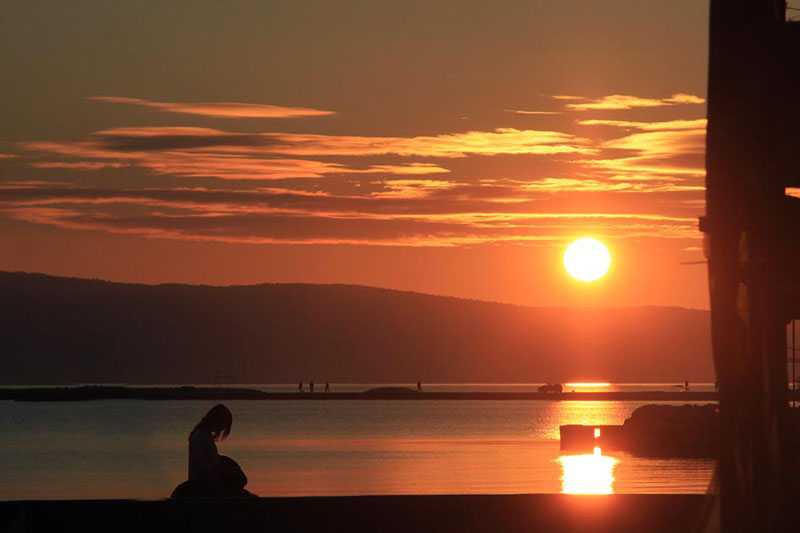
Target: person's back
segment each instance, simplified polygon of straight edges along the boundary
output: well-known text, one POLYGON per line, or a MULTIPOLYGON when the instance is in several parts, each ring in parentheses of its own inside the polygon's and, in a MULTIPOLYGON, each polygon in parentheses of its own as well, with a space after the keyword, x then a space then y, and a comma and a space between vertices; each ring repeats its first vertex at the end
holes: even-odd
POLYGON ((218 486, 220 482, 218 473, 219 469, 219 455, 214 438, 210 433, 197 427, 190 435, 189 440, 188 475, 188 480, 201 482, 210 486, 218 486))

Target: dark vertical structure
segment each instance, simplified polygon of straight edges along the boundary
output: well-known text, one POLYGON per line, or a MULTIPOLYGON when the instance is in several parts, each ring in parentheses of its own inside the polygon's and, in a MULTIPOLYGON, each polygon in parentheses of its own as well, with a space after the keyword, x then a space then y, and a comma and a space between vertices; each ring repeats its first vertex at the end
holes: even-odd
POLYGON ((786 187, 800 187, 800 83, 800 35, 795 24, 786 22, 784 0, 711 0, 707 151, 707 215, 701 219, 701 229, 705 232, 711 302, 712 344, 720 394, 722 437, 719 471, 721 522, 723 532, 797 530, 796 508, 787 512, 797 496, 796 478, 798 474, 789 421, 786 324, 800 314, 798 300, 800 213, 799 200, 786 195, 786 187))

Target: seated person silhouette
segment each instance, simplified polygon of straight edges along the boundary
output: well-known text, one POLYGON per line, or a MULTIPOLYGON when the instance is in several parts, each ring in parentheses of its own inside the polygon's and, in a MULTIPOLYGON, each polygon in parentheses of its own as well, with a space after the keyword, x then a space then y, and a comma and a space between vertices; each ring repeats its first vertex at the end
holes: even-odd
POLYGON ((212 408, 194 428, 189 437, 189 453, 188 480, 179 485, 172 493, 172 498, 215 497, 245 497, 253 495, 244 488, 248 480, 238 463, 229 457, 218 453, 216 443, 225 439, 230 433, 232 422, 232 414, 225 405, 219 404, 212 408))

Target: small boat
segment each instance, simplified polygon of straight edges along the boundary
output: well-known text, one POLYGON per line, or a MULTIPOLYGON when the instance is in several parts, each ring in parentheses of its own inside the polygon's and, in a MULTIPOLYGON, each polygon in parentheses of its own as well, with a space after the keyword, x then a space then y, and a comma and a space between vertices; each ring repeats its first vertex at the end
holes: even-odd
POLYGON ((546 383, 538 388, 538 392, 543 393, 551 392, 560 393, 564 390, 560 383, 546 383))

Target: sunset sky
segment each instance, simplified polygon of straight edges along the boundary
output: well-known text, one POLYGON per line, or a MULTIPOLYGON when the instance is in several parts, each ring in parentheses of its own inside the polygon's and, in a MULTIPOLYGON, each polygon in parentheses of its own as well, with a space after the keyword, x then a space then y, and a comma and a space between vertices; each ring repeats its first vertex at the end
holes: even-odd
POLYGON ((697 217, 703 213, 707 2, 692 0, 666 2, 566 0, 357 1, 128 1, 74 0, 67 2, 16 2, 5 5, 0 23, 0 91, 3 109, 0 125, 0 268, 123 281, 234 284, 270 282, 351 283, 529 305, 672 305, 707 308, 706 274, 702 256, 697 217), (574 281, 565 274, 560 258, 568 242, 588 235, 606 242, 613 260, 607 278, 591 284, 574 281))

